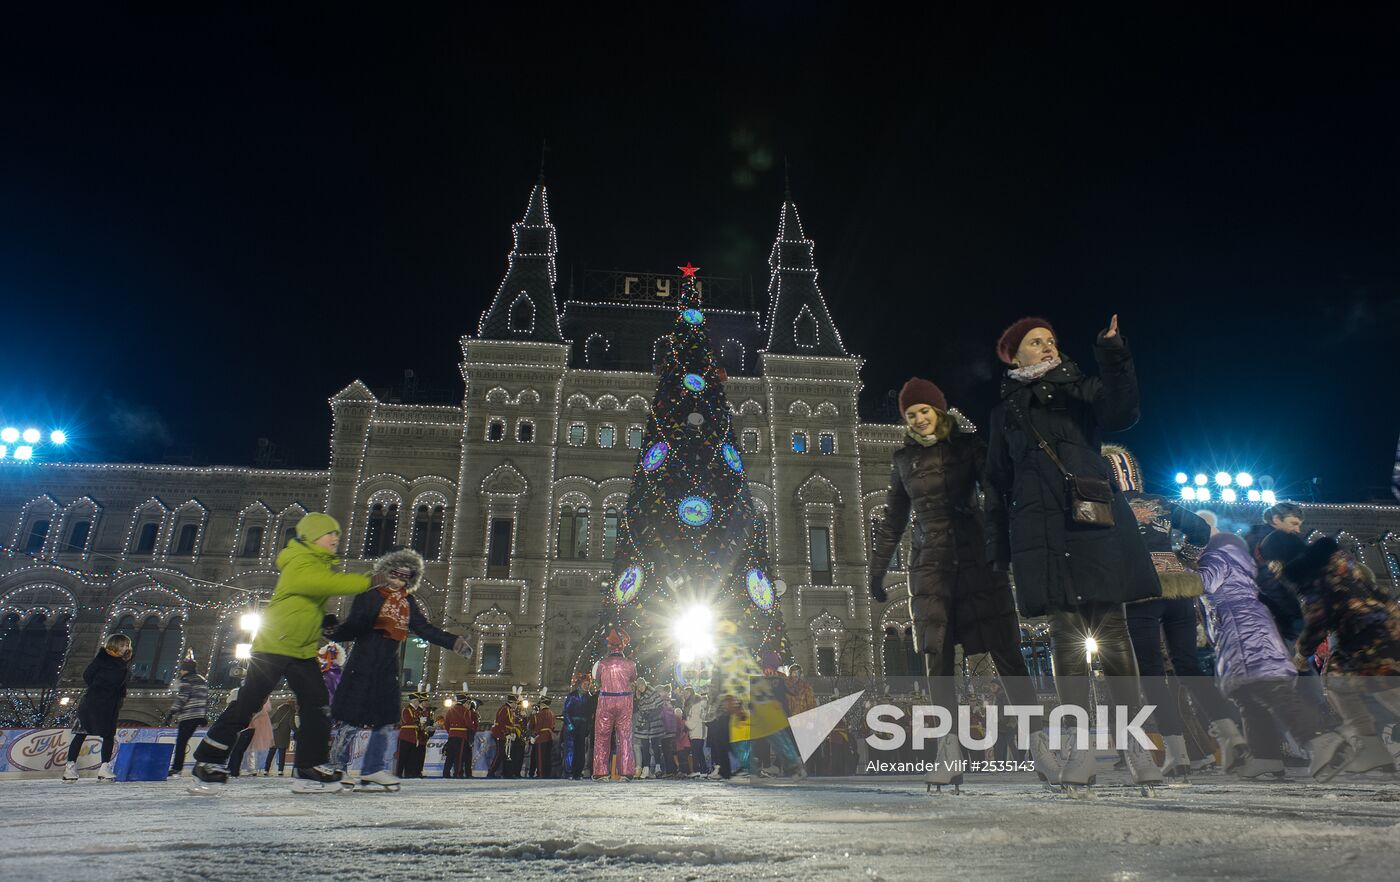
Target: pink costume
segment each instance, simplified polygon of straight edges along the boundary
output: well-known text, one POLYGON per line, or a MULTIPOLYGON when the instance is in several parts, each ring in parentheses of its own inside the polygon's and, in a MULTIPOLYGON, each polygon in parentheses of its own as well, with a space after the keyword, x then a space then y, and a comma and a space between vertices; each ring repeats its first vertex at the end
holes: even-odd
POLYGON ((597 663, 595 676, 600 686, 595 722, 593 773, 595 777, 608 775, 608 763, 613 735, 616 734, 619 760, 619 775, 631 778, 635 773, 634 757, 632 745, 633 682, 636 678, 636 664, 622 655, 620 646, 597 663))

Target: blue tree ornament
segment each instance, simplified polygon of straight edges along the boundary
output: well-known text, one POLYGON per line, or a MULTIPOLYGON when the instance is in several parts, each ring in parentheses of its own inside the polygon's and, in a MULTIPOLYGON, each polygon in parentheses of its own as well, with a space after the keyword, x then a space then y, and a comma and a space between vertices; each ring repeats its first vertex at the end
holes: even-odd
POLYGON ((643 573, 641 567, 634 565, 624 570, 617 583, 614 590, 614 596, 619 604, 627 604, 636 597, 641 587, 643 579, 643 573))
POLYGON ((697 309, 691 308, 683 311, 682 316, 685 321, 692 325, 699 325, 703 323, 703 315, 701 311, 697 309))
POLYGON ((683 523, 689 526, 702 526, 708 523, 713 515, 713 509, 711 504, 707 499, 697 496, 690 496, 682 500, 677 509, 678 516, 683 523))
POLYGON ((686 388, 692 392, 699 393, 705 389, 705 380, 698 374, 691 373, 684 376, 683 383, 686 388))
POLYGON ((744 470, 744 465, 739 453, 732 444, 726 443, 722 447, 722 455, 726 464, 737 474, 742 474, 744 470))
POLYGON ((651 446, 644 455, 642 462, 643 469, 648 473, 653 472, 661 466, 665 460, 669 452, 669 445, 664 441, 659 441, 651 446))
POLYGON ((760 569, 751 569, 746 575, 746 587, 749 597, 758 608, 764 611, 772 610, 776 600, 772 583, 760 569))

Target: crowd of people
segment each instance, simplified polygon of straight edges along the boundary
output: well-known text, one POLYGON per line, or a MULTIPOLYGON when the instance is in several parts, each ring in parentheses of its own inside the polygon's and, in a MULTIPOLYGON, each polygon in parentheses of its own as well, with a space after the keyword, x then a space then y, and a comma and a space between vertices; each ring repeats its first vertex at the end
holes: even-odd
MULTIPOLYGON (((1223 529, 1215 515, 1145 491, 1142 468, 1130 451, 1101 437, 1133 426, 1140 412, 1134 362, 1114 316, 1093 347, 1099 374, 1089 376, 1063 354, 1049 321, 1026 317, 1007 328, 996 348, 1006 368, 985 439, 955 417, 937 384, 914 377, 898 396, 907 436, 894 454, 884 515, 876 530, 869 571, 872 600, 886 603, 885 573, 906 529, 913 533, 908 588, 916 648, 925 661, 930 704, 951 708, 958 700, 955 653, 988 655, 1002 681, 990 703, 1039 704, 1020 646, 1020 620, 1041 617, 1048 622, 1058 703, 1088 708, 1100 678, 1113 703, 1132 712, 1151 704, 1149 729, 1161 737, 1165 761, 1131 738, 1120 760, 1137 784, 1153 785, 1193 767, 1187 728, 1208 730, 1224 770, 1247 777, 1283 775, 1285 743, 1306 757, 1310 776, 1322 782, 1342 772, 1396 771, 1376 720, 1400 714, 1400 610, 1367 569, 1329 539, 1303 540, 1301 507, 1278 502, 1243 536, 1223 529), (1203 670, 1196 649, 1197 621, 1204 622, 1214 648, 1215 671, 1203 670)), ((295 776, 301 789, 332 787, 345 780, 357 752, 361 789, 396 789, 401 779, 422 776, 428 741, 437 728, 447 731, 444 777, 471 777, 480 705, 464 693, 434 710, 422 692, 401 703, 403 642, 409 634, 469 657, 469 640, 430 624, 414 597, 424 560, 410 549, 381 557, 367 576, 335 572, 339 525, 325 513, 304 516, 277 562, 280 575, 242 685, 196 749, 193 776, 206 787, 238 774, 247 747, 265 750, 264 773, 296 734, 295 776), (325 601, 339 595, 355 596, 346 622, 325 614, 325 601), (273 708, 268 699, 284 679, 296 699, 273 708)), ((773 650, 742 645, 732 622, 721 622, 708 680, 653 684, 639 675, 621 627, 607 634, 608 651, 590 672, 577 674, 556 718, 547 693, 530 699, 519 689, 494 712, 488 776, 612 779, 748 774, 806 777, 809 763, 799 756, 787 719, 817 705, 810 682, 773 650)), ((113 634, 90 664, 65 778, 72 781, 85 735, 102 738, 102 778, 109 778, 113 738, 131 640, 113 634)), ((1067 754, 1053 750, 1046 716, 1028 716, 1018 737, 1043 782, 1075 788, 1094 784, 1098 758, 1071 736, 1067 754)), ((809 764, 827 775, 851 772, 868 749, 859 713, 837 724, 809 764)), ((209 689, 187 661, 171 716, 180 729, 172 773, 179 773, 190 734, 205 720, 209 689)), ((956 737, 939 738, 929 784, 961 784, 966 753, 956 737)))

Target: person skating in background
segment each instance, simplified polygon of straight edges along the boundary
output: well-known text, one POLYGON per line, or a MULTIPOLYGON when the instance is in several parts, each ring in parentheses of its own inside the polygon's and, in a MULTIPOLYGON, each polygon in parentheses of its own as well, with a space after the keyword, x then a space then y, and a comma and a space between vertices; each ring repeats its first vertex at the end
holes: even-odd
POLYGON ((296 716, 296 706, 294 700, 288 699, 277 706, 271 716, 273 744, 264 761, 263 775, 270 775, 271 766, 275 757, 278 767, 278 777, 284 775, 286 758, 295 728, 296 716))
MULTIPOLYGON (((421 778, 428 743, 433 730, 432 717, 426 706, 429 695, 424 692, 413 692, 402 710, 398 728, 398 749, 395 773, 398 779, 409 778, 421 778)), ((367 785, 373 784, 383 788, 395 788, 399 782, 381 774, 376 777, 370 777, 381 770, 365 774, 362 769, 361 780, 367 785)))
POLYGON ((167 714, 167 723, 174 722, 178 727, 175 746, 169 775, 173 777, 181 774, 187 754, 188 743, 194 732, 207 722, 209 691, 207 680, 198 673, 195 658, 189 657, 181 662, 176 699, 167 714))
POLYGON ((273 729, 271 718, 272 706, 269 698, 264 704, 263 708, 256 714, 250 722, 252 737, 249 743, 249 748, 254 752, 251 773, 257 775, 261 766, 266 775, 266 763, 275 744, 273 729), (260 765, 259 760, 264 760, 260 765))
POLYGON ((1280 581, 1300 598, 1304 626, 1293 647, 1295 664, 1300 670, 1309 663, 1307 657, 1319 644, 1329 646, 1323 666, 1325 695, 1343 722, 1342 730, 1355 754, 1344 771, 1358 773, 1373 771, 1397 771, 1390 753, 1377 731, 1376 721, 1367 705, 1368 696, 1394 715, 1400 716, 1400 607, 1376 585, 1374 575, 1329 537, 1321 537, 1282 567, 1280 581))
MULTIPOLYGON (((1113 484, 1109 467, 1101 452, 1102 432, 1127 430, 1139 420, 1139 392, 1131 354, 1120 333, 1116 314, 1093 348, 1101 376, 1086 376, 1075 363, 1062 357, 1051 324, 1040 318, 1024 318, 1011 325, 998 340, 997 354, 1007 366, 990 419, 985 488, 989 557, 997 570, 1011 569, 1021 616, 1049 616, 1056 687, 1061 704, 1089 708, 1091 664, 1085 638, 1092 638, 1115 704, 1135 715, 1141 704, 1139 677, 1124 610, 1125 602, 1160 596, 1160 584, 1127 500, 1113 484)), ((1060 784, 1077 787, 1094 782, 1094 752, 1073 746, 1060 771, 1060 784)), ((1124 753, 1133 779, 1144 786, 1162 782, 1162 776, 1150 753, 1131 737, 1124 753)))
POLYGON ((541 697, 531 718, 529 739, 532 745, 533 755, 532 759, 533 777, 546 778, 553 778, 553 757, 555 717, 551 708, 551 700, 546 697, 541 697))
POLYGON ((1310 755, 1310 771, 1315 781, 1331 780, 1350 760, 1354 750, 1338 732, 1327 730, 1320 710, 1294 690, 1297 673, 1291 656, 1273 624, 1269 610, 1259 599, 1255 582, 1256 567, 1244 538, 1217 530, 1213 513, 1201 512, 1211 527, 1211 537, 1199 562, 1211 635, 1215 645, 1220 689, 1241 710, 1247 747, 1236 746, 1234 757, 1225 758, 1225 766, 1244 777, 1285 776, 1281 752, 1282 736, 1274 718, 1301 744, 1306 745, 1310 755))
POLYGON ((651 689, 647 679, 639 678, 634 682, 634 693, 632 720, 632 732, 639 749, 639 778, 646 779, 654 776, 660 764, 661 741, 663 734, 661 714, 662 698, 658 690, 651 689))
POLYGON ((590 727, 589 700, 584 688, 588 676, 577 672, 572 676, 570 692, 566 695, 562 709, 563 720, 561 733, 563 752, 562 760, 565 772, 572 780, 581 780, 583 771, 588 733, 590 727))
POLYGON ((1205 520, 1164 497, 1144 492, 1142 468, 1131 452, 1120 445, 1106 444, 1101 450, 1112 468, 1116 484, 1128 501, 1162 587, 1162 596, 1133 602, 1126 606, 1128 626, 1146 700, 1157 707, 1154 714, 1164 741, 1165 759, 1161 770, 1166 777, 1186 776, 1190 766, 1181 714, 1169 688, 1163 656, 1163 637, 1175 676, 1191 695, 1193 706, 1220 745, 1222 756, 1234 756, 1236 746, 1243 743, 1230 705, 1217 686, 1213 675, 1201 668, 1197 647, 1197 600, 1203 592, 1201 578, 1173 548, 1173 530, 1185 536, 1184 555, 1198 555, 1210 539, 1210 526, 1205 520))
POLYGON ((114 751, 118 716, 126 693, 133 642, 126 634, 111 634, 82 673, 86 689, 78 705, 77 722, 73 729, 63 776, 64 783, 76 782, 79 778, 77 761, 87 736, 95 736, 101 738, 101 763, 97 776, 98 781, 111 783, 116 780, 111 764, 114 751))
POLYGON ((353 744, 360 729, 371 729, 362 763, 357 786, 370 790, 396 789, 400 780, 389 770, 394 760, 391 754, 396 739, 399 745, 401 767, 407 758, 419 772, 408 777, 421 777, 420 747, 426 752, 420 711, 400 710, 404 643, 411 634, 468 658, 472 652, 467 639, 430 624, 414 595, 420 583, 424 565, 423 557, 411 549, 400 549, 376 559, 372 568, 377 587, 356 596, 344 622, 331 621, 328 636, 334 642, 353 642, 331 705, 331 716, 335 723, 335 748, 332 754, 332 767, 343 774, 347 769, 353 744))
POLYGON ((224 784, 229 774, 224 767, 232 743, 284 677, 300 708, 301 725, 298 731, 294 789, 312 791, 340 781, 341 773, 324 765, 328 757, 330 732, 329 699, 317 656, 327 601, 330 597, 361 594, 372 586, 370 576, 335 572, 340 535, 339 523, 324 513, 309 513, 298 521, 295 536, 277 556, 279 577, 252 646, 252 656, 236 702, 221 714, 195 752, 194 776, 206 785, 224 784))
POLYGON ((1280 502, 1264 510, 1262 517, 1268 526, 1261 532, 1255 531, 1258 541, 1252 548, 1258 569, 1257 582, 1260 599, 1271 612, 1282 640, 1291 648, 1304 628, 1300 600, 1296 592, 1280 579, 1282 567, 1305 549, 1306 543, 1301 534, 1303 523, 1303 509, 1295 503, 1280 502))
POLYGON ((445 714, 444 725, 448 737, 444 757, 442 778, 458 778, 471 777, 471 745, 474 738, 478 722, 469 695, 460 692, 454 698, 454 702, 445 714))
POLYGON ((656 690, 662 696, 659 711, 662 733, 660 737, 659 748, 660 760, 657 765, 660 766, 660 777, 670 777, 677 771, 675 751, 678 728, 676 715, 668 686, 656 690))
MULTIPOLYGON (((339 643, 329 642, 320 648, 317 655, 323 679, 329 698, 332 702, 343 674, 343 666, 346 655, 345 651, 339 643)), ((327 632, 333 631, 335 626, 335 616, 328 616, 328 621, 323 623, 323 629, 327 632)))
POLYGON ((609 761, 614 749, 613 741, 615 737, 618 760, 618 774, 624 780, 630 780, 636 773, 632 741, 633 730, 633 685, 637 678, 636 664, 622 653, 631 638, 620 628, 612 628, 606 638, 609 653, 597 662, 592 675, 599 688, 594 730, 592 777, 596 782, 610 777, 609 761))
MULTIPOLYGON (((975 497, 987 459, 987 445, 950 415, 944 393, 927 379, 911 378, 899 392, 899 405, 906 427, 904 445, 893 454, 884 512, 874 531, 868 586, 873 599, 883 604, 888 598, 883 582, 890 562, 911 519, 913 535, 909 569, 909 601, 916 641, 932 691, 932 704, 951 709, 955 706, 954 655, 960 643, 965 654, 990 653, 1015 705, 1035 705, 1036 698, 1020 648, 1020 631, 1011 588, 1005 572, 994 572, 987 558, 987 538, 975 497)), ((960 785, 962 752, 956 737, 939 738, 935 768, 924 777, 929 786, 960 785)), ((1049 747, 1042 718, 1036 716, 1029 735, 1041 777, 1054 784, 1058 779, 1058 760, 1049 747)))
POLYGON ((674 699, 670 709, 673 718, 676 722, 676 732, 673 743, 673 748, 670 758, 675 775, 689 777, 695 770, 692 759, 690 738, 685 720, 683 699, 674 699))
POLYGON ((690 743, 691 758, 691 775, 696 776, 710 774, 710 769, 706 761, 706 722, 704 718, 705 698, 692 692, 685 696, 683 707, 684 722, 690 743))

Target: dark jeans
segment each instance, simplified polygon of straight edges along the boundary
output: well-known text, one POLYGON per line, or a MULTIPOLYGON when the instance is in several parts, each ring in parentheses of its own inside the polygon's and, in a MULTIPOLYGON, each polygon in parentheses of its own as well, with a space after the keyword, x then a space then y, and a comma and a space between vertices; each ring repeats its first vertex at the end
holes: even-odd
POLYGON ((643 768, 651 768, 654 763, 661 765, 664 772, 664 763, 662 762, 661 747, 662 740, 660 736, 654 737, 642 737, 638 739, 640 754, 638 760, 638 776, 643 768))
POLYGON ((285 771, 286 749, 274 746, 267 751, 264 767, 264 774, 269 774, 275 756, 277 761, 279 776, 285 771))
POLYGON ((227 761, 229 776, 240 776, 244 758, 253 736, 253 731, 249 728, 240 731, 229 753, 227 761))
POLYGON ((1244 725, 1244 733, 1251 751, 1256 758, 1274 760, 1282 759, 1282 736, 1274 720, 1282 724, 1289 734, 1302 746, 1322 732, 1325 727, 1325 721, 1320 709, 1297 689, 1294 680, 1270 680, 1250 683, 1235 690, 1230 697, 1240 708, 1244 725))
POLYGON ((1197 619, 1194 601, 1186 598, 1154 600, 1130 604, 1126 607, 1128 627, 1141 679, 1143 696, 1147 702, 1156 705, 1154 713, 1162 735, 1179 735, 1184 733, 1184 724, 1167 682, 1162 647, 1164 634, 1173 670, 1180 683, 1188 690, 1204 725, 1216 720, 1233 718, 1232 710, 1211 676, 1201 669, 1197 652, 1197 619))
POLYGON ((1113 702, 1128 708, 1130 715, 1136 713, 1141 703, 1138 668, 1126 622, 1123 604, 1091 602, 1075 609, 1054 611, 1050 618, 1055 685, 1060 703, 1092 710, 1090 698, 1090 664, 1085 652, 1085 637, 1092 636, 1097 642, 1097 651, 1113 702))
POLYGON ((171 773, 179 773, 183 768, 187 753, 188 742, 197 728, 208 721, 204 718, 181 720, 178 725, 177 739, 172 760, 171 773))
POLYGON ((729 733, 730 719, 728 714, 722 714, 708 724, 707 739, 715 765, 719 768, 721 777, 726 779, 733 776, 730 759, 730 738, 729 733))
POLYGON ((572 739, 572 765, 568 773, 574 778, 581 778, 587 752, 587 732, 581 725, 568 736, 572 739))
MULTIPOLYGON (((68 753, 68 762, 76 762, 85 740, 88 736, 82 733, 73 733, 68 753)), ((101 750, 101 761, 105 763, 110 762, 114 753, 115 740, 113 736, 100 736, 102 741, 101 750)))
POLYGON ((704 753, 706 742, 706 738, 692 738, 691 743, 692 771, 707 774, 710 770, 706 762, 704 753))
POLYGON ((316 658, 300 659, 269 653, 254 653, 236 701, 221 714, 195 752, 196 762, 221 763, 227 760, 230 746, 239 732, 245 728, 284 677, 296 698, 301 722, 296 733, 296 767, 305 769, 326 763, 329 753, 329 696, 316 658))

